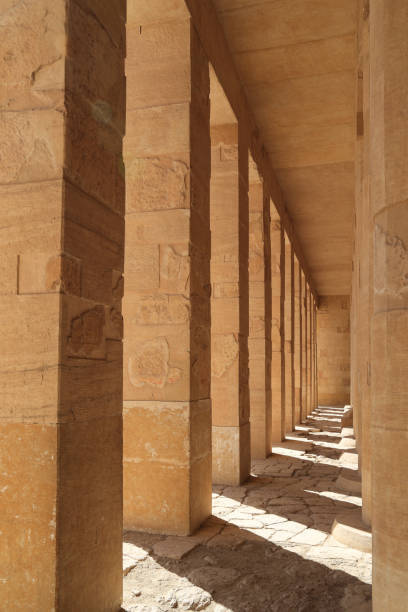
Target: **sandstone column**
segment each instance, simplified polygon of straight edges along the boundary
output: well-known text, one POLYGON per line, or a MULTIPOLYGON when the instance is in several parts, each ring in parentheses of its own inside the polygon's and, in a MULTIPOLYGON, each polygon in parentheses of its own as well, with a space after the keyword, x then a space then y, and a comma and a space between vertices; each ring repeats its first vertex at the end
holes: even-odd
POLYGON ((124 183, 122 153, 125 111, 124 102, 125 1, 93 3, 82 1, 43 0, 39 2, 10 3, 1 9, 0 162, 0 311, 2 335, 0 367, 1 419, 0 423, 1 503, 0 601, 3 610, 120 610, 122 589, 122 331, 121 307, 124 234, 124 183))
POLYGON ((314 334, 313 357, 314 368, 313 379, 314 390, 313 393, 313 406, 315 409, 318 405, 318 381, 317 370, 318 366, 317 351, 317 305, 315 299, 313 302, 313 316, 314 334))
POLYGON ((358 326, 358 342, 356 347, 358 363, 360 396, 359 463, 362 479, 363 518, 368 525, 371 519, 371 360, 371 324, 373 287, 372 218, 369 181, 370 177, 369 161, 370 151, 370 135, 369 103, 370 87, 369 60, 369 12, 367 8, 367 0, 360 0, 358 7, 358 61, 357 90, 358 106, 356 144, 356 179, 361 183, 356 189, 356 210, 357 226, 359 233, 359 281, 357 289, 359 294, 358 299, 360 316, 358 326))
POLYGON ((271 453, 271 408, 271 296, 270 226, 269 198, 253 162, 250 165, 249 198, 249 378, 250 400, 251 448, 251 458, 265 458, 271 453))
POLYGON ((209 212, 210 146, 209 119, 209 66, 184 3, 174 3, 174 12, 168 15, 157 1, 143 6, 130 2, 128 16, 126 175, 127 179, 126 222, 124 405, 124 527, 166 533, 191 534, 211 512, 211 415, 210 392, 210 247, 209 212))
POLYGON ((248 374, 248 339, 249 317, 248 268, 248 147, 242 140, 241 131, 236 123, 229 126, 213 126, 211 132, 211 272, 212 297, 211 302, 212 390, 213 482, 234 485, 240 484, 249 476, 250 464, 250 440, 248 374))
POLYGON ((314 335, 314 329, 313 306, 313 295, 309 287, 309 322, 310 329, 309 352, 309 361, 310 365, 309 372, 309 388, 310 405, 309 407, 311 413, 314 409, 313 398, 313 381, 314 361, 313 357, 314 335))
POLYGON ((371 379, 372 421, 372 501, 373 563, 373 611, 401 612, 406 609, 408 574, 408 375, 408 169, 407 165, 408 139, 408 81, 406 77, 408 69, 408 40, 407 36, 408 4, 403 0, 373 0, 370 4, 370 190, 374 232, 374 285, 372 330, 372 375, 371 379))
POLYGON ((284 325, 285 347, 284 351, 285 361, 285 431, 288 433, 293 431, 294 427, 294 355, 293 346, 294 324, 294 255, 293 248, 285 232, 285 296, 284 325))
POLYGON ((317 313, 319 364, 318 370, 319 382, 319 401, 322 405, 342 407, 350 402, 350 321, 349 296, 328 295, 330 296, 320 296, 318 315, 317 313))
POLYGON ((293 328, 294 336, 294 407, 294 427, 300 423, 301 405, 301 369, 302 365, 301 354, 301 319, 300 296, 300 268, 298 260, 295 256, 294 259, 294 324, 293 328))
POLYGON ((304 289, 305 287, 304 298, 304 305, 303 303, 305 322, 305 389, 305 394, 304 413, 306 419, 310 413, 310 406, 309 383, 310 355, 309 346, 310 348, 310 328, 309 305, 309 288, 305 277, 305 282, 304 289))
POLYGON ((271 376, 272 390, 272 442, 279 442, 285 439, 285 383, 284 356, 284 317, 285 265, 284 232, 277 211, 271 201, 271 223, 270 227, 271 245, 271 274, 272 296, 272 323, 271 330, 272 352, 272 372, 271 376))
POLYGON ((307 369, 307 352, 306 348, 307 342, 307 328, 306 305, 306 280, 303 271, 301 271, 301 299, 302 329, 302 394, 301 417, 301 423, 307 418, 307 375, 306 377, 307 369))

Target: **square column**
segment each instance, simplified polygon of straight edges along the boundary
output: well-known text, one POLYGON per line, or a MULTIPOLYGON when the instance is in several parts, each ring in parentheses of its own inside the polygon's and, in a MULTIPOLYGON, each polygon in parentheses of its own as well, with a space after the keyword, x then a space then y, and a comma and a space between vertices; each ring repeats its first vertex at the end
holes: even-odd
POLYGON ((0 252, 0 314, 2 335, 0 357, 0 500, 0 601, 2 610, 92 610, 119 611, 122 597, 122 303, 124 238, 124 182, 122 148, 125 114, 124 96, 125 1, 113 0, 108 11, 103 3, 44 0, 40 2, 8 3, 9 10, 2 9, 2 50, 0 108, 0 252))
POLYGON ((301 423, 307 418, 307 323, 306 300, 306 280, 303 271, 301 271, 301 308, 302 330, 302 392, 301 415, 301 423))
POLYGON ((350 402, 350 303, 349 296, 331 296, 320 296, 318 313, 317 317, 319 345, 319 400, 322 405, 342 407, 350 402))
POLYGON ((318 388, 317 384, 318 380, 317 373, 317 327, 317 309, 316 302, 313 298, 313 377, 312 381, 313 387, 313 409, 317 408, 318 402, 318 388))
POLYGON ((284 233, 278 214, 273 204, 271 202, 271 223, 270 227, 271 245, 271 275, 272 297, 272 322, 271 331, 272 353, 272 372, 271 376, 272 394, 272 442, 279 442, 285 439, 285 388, 284 333, 284 309, 285 287, 285 256, 284 233))
POLYGON ((212 288, 211 309, 211 340, 212 360, 211 373, 213 458, 213 483, 239 485, 248 477, 250 469, 250 444, 248 366, 249 301, 248 282, 248 246, 249 242, 248 225, 248 148, 241 138, 241 132, 237 124, 226 126, 212 126, 211 133, 211 283, 212 288))
POLYGON ((285 360, 285 430, 288 434, 293 431, 294 427, 294 352, 294 261, 294 253, 293 248, 285 232, 285 303, 284 324, 285 348, 284 352, 285 360))
POLYGON ((302 343, 301 330, 301 287, 300 266, 297 258, 294 256, 294 324, 293 328, 294 336, 294 421, 293 426, 298 425, 301 420, 301 386, 302 354, 301 349, 302 343))
POLYGON ((372 0, 370 8, 370 190, 373 233, 371 237, 374 263, 373 286, 373 314, 371 320, 372 365, 371 390, 372 526, 373 542, 373 611, 401 612, 406 608, 408 575, 408 330, 408 181, 407 162, 408 140, 408 83, 406 76, 408 69, 408 52, 407 39, 408 5, 405 0, 372 0))
POLYGON ((249 377, 250 399, 251 447, 251 458, 266 458, 271 451, 272 416, 271 379, 271 282, 270 237, 269 227, 270 221, 269 198, 260 179, 253 162, 250 167, 249 202, 249 377))
POLYGON ((210 390, 210 244, 209 211, 210 149, 209 116, 209 66, 187 10, 181 2, 179 19, 168 20, 158 4, 154 3, 141 14, 147 20, 140 25, 138 13, 129 15, 127 70, 126 203, 126 250, 124 314, 125 320, 124 389, 124 528, 183 535, 192 533, 211 512, 211 413, 210 390))
POLYGON ((372 246, 373 224, 370 193, 370 91, 369 40, 370 20, 366 10, 366 3, 361 0, 358 4, 358 22, 357 35, 358 63, 356 93, 357 104, 356 157, 356 202, 355 213, 359 244, 358 281, 357 287, 360 316, 358 323, 358 339, 352 350, 357 352, 357 358, 359 394, 358 410, 353 411, 353 415, 359 411, 360 422, 359 433, 359 464, 362 480, 362 515, 366 524, 370 524, 371 518, 371 391, 371 320, 373 308, 373 253, 372 246))
POLYGON ((311 412, 310 391, 310 377, 311 361, 310 357, 311 337, 311 328, 310 305, 310 290, 306 280, 305 285, 304 312, 305 312, 305 347, 306 351, 305 368, 305 377, 306 375, 305 383, 306 387, 305 404, 305 415, 306 419, 310 414, 311 412))
POLYGON ((314 327, 313 304, 313 296, 311 291, 309 287, 309 325, 310 329, 309 350, 309 365, 310 363, 309 372, 309 406, 310 414, 314 410, 313 396, 314 358, 313 354, 314 340, 314 327))

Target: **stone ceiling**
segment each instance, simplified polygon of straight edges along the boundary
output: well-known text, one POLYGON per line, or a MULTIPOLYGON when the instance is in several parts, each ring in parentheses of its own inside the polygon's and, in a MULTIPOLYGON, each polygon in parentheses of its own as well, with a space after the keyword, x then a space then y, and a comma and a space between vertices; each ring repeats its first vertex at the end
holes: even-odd
POLYGON ((355 34, 356 12, 355 0, 213 0, 225 33, 247 96, 286 199, 287 204, 318 292, 323 295, 350 294, 352 245, 352 227, 354 192, 354 122, 355 34))

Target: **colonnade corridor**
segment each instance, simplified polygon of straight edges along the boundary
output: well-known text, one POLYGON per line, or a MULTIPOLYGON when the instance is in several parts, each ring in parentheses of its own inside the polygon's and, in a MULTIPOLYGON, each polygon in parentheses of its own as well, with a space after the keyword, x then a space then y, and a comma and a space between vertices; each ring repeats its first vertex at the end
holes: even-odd
POLYGON ((273 454, 265 459, 252 461, 250 478, 241 486, 213 486, 212 514, 192 537, 179 537, 137 532, 124 532, 124 598, 123 609, 127 611, 184 609, 226 612, 306 610, 321 611, 371 611, 371 557, 369 535, 358 541, 358 524, 361 520, 361 492, 347 492, 343 484, 357 476, 355 445, 351 429, 341 428, 342 409, 321 409, 317 418, 322 425, 320 430, 313 426, 300 428, 287 437, 285 442, 273 445, 273 454), (352 536, 331 529, 336 516, 340 525, 357 527, 352 536))
POLYGON ((408 0, 0 0, 0 612, 169 612, 174 609, 223 612, 408 612, 408 0))

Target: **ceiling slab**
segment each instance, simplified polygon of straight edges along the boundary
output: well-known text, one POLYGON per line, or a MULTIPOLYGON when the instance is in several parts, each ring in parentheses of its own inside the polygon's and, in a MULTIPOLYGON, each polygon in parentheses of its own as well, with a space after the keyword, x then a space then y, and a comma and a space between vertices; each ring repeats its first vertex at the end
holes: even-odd
POLYGON ((350 294, 354 193, 354 109, 356 0, 248 0, 213 0, 247 97, 284 193, 286 202, 319 294, 350 294))

